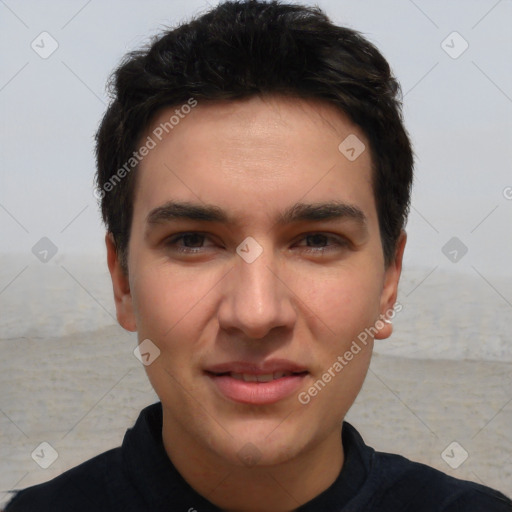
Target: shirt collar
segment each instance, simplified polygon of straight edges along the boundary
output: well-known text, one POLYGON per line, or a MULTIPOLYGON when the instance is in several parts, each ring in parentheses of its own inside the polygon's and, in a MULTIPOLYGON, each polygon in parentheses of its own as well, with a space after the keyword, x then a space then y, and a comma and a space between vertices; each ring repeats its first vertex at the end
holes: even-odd
MULTIPOLYGON (((180 475, 168 457, 162 442, 162 404, 158 402, 142 410, 134 426, 126 432, 122 447, 123 463, 127 476, 143 497, 149 510, 157 512, 170 510, 170 503, 176 511, 194 509, 204 512, 217 512, 221 510, 197 493, 180 475)), ((344 421, 342 429, 342 439, 345 456, 343 468, 331 486, 315 498, 296 510, 302 512, 316 512, 320 510, 331 510, 334 506, 338 511, 355 496, 363 485, 370 471, 374 451, 365 445, 359 433, 348 423, 344 421)))

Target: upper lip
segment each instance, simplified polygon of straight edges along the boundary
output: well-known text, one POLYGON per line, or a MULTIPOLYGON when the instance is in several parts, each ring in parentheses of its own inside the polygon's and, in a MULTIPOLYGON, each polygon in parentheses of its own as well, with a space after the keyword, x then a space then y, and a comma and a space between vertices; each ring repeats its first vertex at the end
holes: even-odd
POLYGON ((278 372, 286 372, 297 373, 308 372, 305 367, 291 361, 280 359, 271 359, 259 363, 255 363, 244 361, 234 361, 217 364, 209 366, 204 370, 207 372, 216 374, 231 373, 236 373, 258 375, 263 375, 278 372))

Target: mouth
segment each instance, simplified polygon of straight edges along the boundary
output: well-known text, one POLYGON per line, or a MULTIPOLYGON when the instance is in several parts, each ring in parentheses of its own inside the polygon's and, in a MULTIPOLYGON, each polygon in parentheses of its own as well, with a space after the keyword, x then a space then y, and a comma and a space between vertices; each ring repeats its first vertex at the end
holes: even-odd
POLYGON ((213 384, 214 388, 223 398, 240 403, 256 405, 266 405, 276 403, 288 397, 299 390, 309 372, 303 368, 290 363, 280 363, 274 362, 260 367, 243 363, 235 363, 214 367, 206 370, 205 374, 213 384), (232 369, 227 368, 230 365, 232 369))
POLYGON ((305 374, 308 372, 293 372, 280 371, 276 372, 264 374, 244 373, 227 372, 223 373, 218 373, 206 372, 213 376, 228 376, 234 379, 239 380, 246 382, 261 382, 259 383, 269 382, 286 377, 290 377, 292 376, 305 374))

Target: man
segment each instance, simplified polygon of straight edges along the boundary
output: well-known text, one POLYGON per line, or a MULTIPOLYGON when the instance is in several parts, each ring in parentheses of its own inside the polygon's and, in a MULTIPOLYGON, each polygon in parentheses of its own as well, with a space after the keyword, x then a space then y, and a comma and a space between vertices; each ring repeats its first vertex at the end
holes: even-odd
POLYGON ((401 120, 398 85, 381 53, 356 32, 333 25, 319 9, 256 0, 223 3, 208 13, 157 38, 148 49, 130 54, 115 73, 114 96, 97 134, 98 192, 107 229, 106 244, 118 320, 125 329, 138 332, 140 355, 160 402, 144 409, 120 447, 100 455, 50 481, 18 493, 6 511, 261 511, 511 511, 512 503, 503 494, 477 484, 458 480, 396 455, 377 453, 365 445, 356 430, 343 420, 361 388, 369 366, 374 340, 390 337, 406 236, 403 229, 409 206, 413 161, 410 144, 401 120))

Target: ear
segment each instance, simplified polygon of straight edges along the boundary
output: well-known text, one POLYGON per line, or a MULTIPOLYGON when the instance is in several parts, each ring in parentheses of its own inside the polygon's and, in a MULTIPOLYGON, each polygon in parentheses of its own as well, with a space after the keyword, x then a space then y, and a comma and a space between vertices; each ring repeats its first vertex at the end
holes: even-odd
POLYGON ((398 286, 401 273, 403 256, 406 243, 407 235, 403 229, 397 242, 394 260, 390 263, 385 272, 383 288, 381 295, 380 310, 380 315, 378 325, 383 325, 375 335, 375 339, 386 339, 391 335, 393 328, 389 315, 392 312, 397 299, 398 286))
POLYGON ((137 330, 129 281, 128 276, 122 268, 112 233, 106 233, 105 240, 107 251, 107 260, 112 282, 116 309, 117 319, 120 325, 127 330, 133 332, 137 330))

